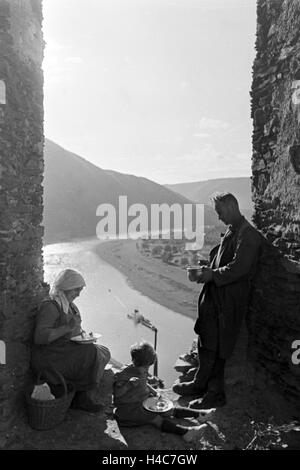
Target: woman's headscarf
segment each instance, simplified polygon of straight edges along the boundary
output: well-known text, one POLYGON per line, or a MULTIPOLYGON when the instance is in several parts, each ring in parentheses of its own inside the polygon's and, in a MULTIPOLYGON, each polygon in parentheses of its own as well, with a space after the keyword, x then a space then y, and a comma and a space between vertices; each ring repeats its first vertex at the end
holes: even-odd
POLYGON ((55 279, 50 291, 50 298, 58 303, 61 307, 63 311, 67 314, 69 309, 69 302, 66 297, 64 291, 66 291, 86 286, 84 279, 80 273, 74 270, 70 269, 62 270, 55 279))

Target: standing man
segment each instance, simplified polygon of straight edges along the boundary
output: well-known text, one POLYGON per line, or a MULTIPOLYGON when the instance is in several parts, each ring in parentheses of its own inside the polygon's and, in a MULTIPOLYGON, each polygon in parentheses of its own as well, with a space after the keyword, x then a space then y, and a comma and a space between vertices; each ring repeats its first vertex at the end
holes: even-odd
POLYGON ((230 193, 222 193, 213 198, 216 213, 221 221, 228 225, 227 231, 221 238, 221 243, 212 249, 210 253, 210 267, 203 267, 196 281, 204 284, 198 300, 198 318, 195 324, 194 330, 198 335, 198 352, 199 366, 193 380, 189 382, 176 383, 173 387, 174 392, 183 396, 192 396, 204 399, 194 401, 191 406, 195 408, 207 409, 224 406, 226 402, 224 379, 225 362, 232 354, 242 322, 248 307, 251 280, 255 272, 261 241, 261 235, 244 217, 240 212, 237 199, 230 193))

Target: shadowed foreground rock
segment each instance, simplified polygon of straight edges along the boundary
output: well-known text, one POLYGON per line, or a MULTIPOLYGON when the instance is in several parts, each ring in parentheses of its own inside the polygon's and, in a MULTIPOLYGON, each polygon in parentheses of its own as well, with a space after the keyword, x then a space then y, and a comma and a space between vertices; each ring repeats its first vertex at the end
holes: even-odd
POLYGON ((13 428, 10 434, 5 434, 0 441, 0 449, 9 449, 16 450, 27 449, 38 450, 42 449, 46 450, 111 450, 126 449, 127 447, 123 437, 120 433, 118 426, 112 415, 111 400, 113 377, 113 372, 110 368, 105 371, 104 379, 97 398, 104 406, 104 412, 93 414, 78 410, 69 409, 65 421, 51 430, 40 431, 31 429, 28 424, 26 414, 13 428))
MULTIPOLYGON (((103 383, 96 399, 104 404, 104 413, 93 414, 71 409, 68 411, 65 421, 54 429, 46 431, 40 431, 34 430, 29 427, 26 414, 11 430, 9 434, 0 434, 0 449, 19 450, 132 450, 196 450, 240 449, 251 448, 261 448, 265 449, 278 448, 299 449, 299 433, 293 427, 289 413, 267 403, 267 397, 263 397, 262 392, 248 385, 245 374, 236 375, 237 371, 242 371, 234 358, 226 380, 227 386, 228 402, 226 406, 215 411, 210 418, 207 429, 201 439, 193 443, 187 443, 179 436, 162 432, 151 426, 142 426, 131 428, 120 428, 113 416, 112 398, 113 368, 109 368, 105 372, 103 383), (290 427, 289 431, 276 431, 280 426, 290 427)), ((163 394, 183 407, 188 405, 187 399, 181 398, 170 390, 165 390, 163 394)), ((177 422, 190 426, 198 424, 194 419, 178 419, 177 422)), ((179 380, 187 380, 189 370, 179 380)))
MULTIPOLYGON (((65 421, 52 430, 40 431, 31 429, 28 424, 26 415, 14 426, 9 434, 0 436, 0 449, 19 450, 115 450, 138 449, 145 450, 150 449, 166 450, 195 449, 198 443, 188 444, 179 436, 163 433, 152 426, 143 426, 136 428, 120 428, 113 416, 112 397, 113 374, 114 369, 109 367, 105 372, 102 385, 94 399, 104 404, 104 412, 95 414, 85 412, 78 410, 69 409, 65 421)), ((177 421, 187 425, 198 425, 196 421, 182 419, 177 421)), ((165 395, 176 401, 176 395, 172 392, 166 391, 165 395)), ((207 431, 204 436, 209 435, 211 431, 207 431)))

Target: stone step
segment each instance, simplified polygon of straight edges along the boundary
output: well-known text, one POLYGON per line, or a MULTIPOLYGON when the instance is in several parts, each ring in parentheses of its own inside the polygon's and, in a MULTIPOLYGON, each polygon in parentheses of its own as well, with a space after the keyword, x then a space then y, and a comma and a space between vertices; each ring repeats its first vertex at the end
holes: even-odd
POLYGON ((174 368, 177 372, 184 373, 189 372, 187 371, 195 366, 189 362, 186 361, 180 358, 175 362, 174 368))

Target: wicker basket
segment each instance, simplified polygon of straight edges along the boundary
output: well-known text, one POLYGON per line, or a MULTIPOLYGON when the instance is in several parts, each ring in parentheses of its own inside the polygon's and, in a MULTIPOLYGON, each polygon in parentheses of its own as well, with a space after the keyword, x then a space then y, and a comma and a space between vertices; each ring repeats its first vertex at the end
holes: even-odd
MULTIPOLYGON (((68 391, 64 377, 57 371, 55 371, 56 375, 59 377, 64 389, 64 393, 62 397, 56 398, 52 400, 46 400, 44 401, 31 398, 31 395, 33 388, 25 394, 27 406, 29 424, 33 429, 42 430, 51 429, 62 422, 65 418, 67 411, 70 406, 75 393, 73 387, 68 391)), ((37 381, 40 382, 40 374, 37 381)))

